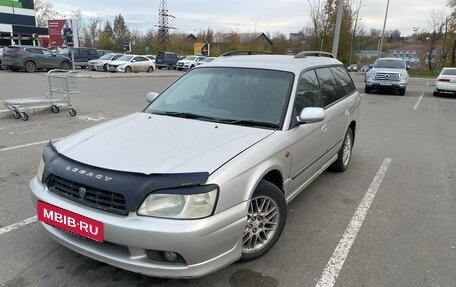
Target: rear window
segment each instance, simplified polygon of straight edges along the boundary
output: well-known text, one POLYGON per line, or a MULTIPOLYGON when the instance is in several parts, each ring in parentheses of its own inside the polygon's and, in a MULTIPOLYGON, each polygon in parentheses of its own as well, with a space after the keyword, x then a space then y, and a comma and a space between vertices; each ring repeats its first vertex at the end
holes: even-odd
POLYGON ((442 71, 442 75, 456 75, 456 69, 445 69, 442 71))

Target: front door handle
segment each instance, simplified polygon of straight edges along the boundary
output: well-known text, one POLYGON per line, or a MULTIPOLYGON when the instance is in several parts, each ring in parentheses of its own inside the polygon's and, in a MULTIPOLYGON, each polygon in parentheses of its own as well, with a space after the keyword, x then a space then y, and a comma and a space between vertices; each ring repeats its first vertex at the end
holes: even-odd
POLYGON ((322 129, 322 133, 326 133, 327 129, 328 129, 327 126, 329 124, 326 123, 322 126, 321 131, 322 129))

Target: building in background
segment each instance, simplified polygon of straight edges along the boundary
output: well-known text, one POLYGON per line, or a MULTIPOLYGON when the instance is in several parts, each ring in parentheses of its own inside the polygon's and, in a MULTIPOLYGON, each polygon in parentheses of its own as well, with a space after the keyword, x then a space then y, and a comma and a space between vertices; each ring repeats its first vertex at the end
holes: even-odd
POLYGON ((40 45, 38 38, 42 38, 43 35, 48 35, 48 29, 46 28, 36 27, 36 13, 34 7, 34 0, 0 0, 0 46, 6 46, 14 44, 31 45, 40 45))

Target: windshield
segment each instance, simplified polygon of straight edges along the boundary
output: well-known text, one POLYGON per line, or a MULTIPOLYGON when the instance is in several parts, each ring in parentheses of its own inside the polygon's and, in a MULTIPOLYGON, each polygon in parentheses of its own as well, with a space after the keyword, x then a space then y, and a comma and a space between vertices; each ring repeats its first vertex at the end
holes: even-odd
POLYGON ((185 57, 184 60, 193 60, 197 58, 194 56, 187 56, 189 57, 185 57))
POLYGON ((146 112, 160 114, 226 123, 279 129, 281 127, 291 91, 294 78, 292 73, 280 71, 240 68, 214 68, 200 68, 190 71, 174 83, 146 108, 146 112))
POLYGON ((120 57, 115 61, 124 61, 126 62, 131 60, 134 56, 126 55, 120 57))
POLYGON ((106 54, 99 58, 101 60, 109 60, 115 55, 111 53, 107 53, 109 54, 106 54))
POLYGON ((61 50, 58 54, 67 55, 71 54, 71 48, 65 48, 61 50))
POLYGON ((405 69, 405 66, 404 61, 400 60, 392 59, 380 59, 378 60, 377 60, 374 66, 374 68, 388 68, 401 69, 405 69))

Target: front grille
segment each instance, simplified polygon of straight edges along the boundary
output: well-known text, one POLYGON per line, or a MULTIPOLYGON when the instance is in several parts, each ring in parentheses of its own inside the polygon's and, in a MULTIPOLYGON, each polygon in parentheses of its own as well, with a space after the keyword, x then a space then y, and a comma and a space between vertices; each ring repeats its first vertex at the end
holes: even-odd
POLYGON ((375 80, 386 80, 395 81, 399 81, 399 74, 395 73, 376 73, 375 78, 375 80))
POLYGON ((47 182, 48 188, 50 191, 58 195, 78 203, 98 209, 117 214, 127 215, 126 205, 124 195, 96 188, 78 183, 59 177, 52 175, 47 182), (80 196, 84 193, 83 197, 80 196))

